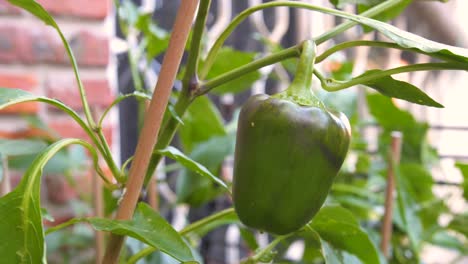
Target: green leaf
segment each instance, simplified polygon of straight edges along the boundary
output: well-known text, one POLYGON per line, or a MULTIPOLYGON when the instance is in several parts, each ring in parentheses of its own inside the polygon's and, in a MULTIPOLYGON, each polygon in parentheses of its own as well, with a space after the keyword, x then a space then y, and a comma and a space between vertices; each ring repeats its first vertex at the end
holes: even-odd
POLYGON ((40 97, 34 95, 28 92, 19 89, 7 88, 0 88, 0 109, 2 109, 14 104, 31 101, 39 100, 40 97))
POLYGON ((335 69, 331 70, 332 78, 336 80, 344 81, 352 79, 352 72, 354 67, 354 63, 353 62, 345 61, 343 62, 334 62, 338 64, 339 64, 339 68, 335 69))
MULTIPOLYGON (((237 51, 227 47, 223 47, 219 52, 207 77, 208 80, 253 61, 257 53, 237 51)), ((238 93, 250 88, 253 83, 258 80, 262 76, 258 70, 235 79, 213 89, 212 93, 220 95, 226 93, 238 93)))
POLYGON ((59 28, 58 27, 54 20, 48 13, 40 4, 33 0, 8 0, 11 4, 19 7, 25 10, 26 10, 41 20, 47 25, 49 25, 55 28, 59 28))
POLYGON ((167 48, 169 41, 169 34, 164 29, 159 27, 153 22, 152 13, 146 13, 148 14, 143 14, 139 16, 136 22, 136 28, 143 32, 146 42, 147 55, 147 59, 151 59, 157 56, 161 53, 167 48))
POLYGON ((459 214, 454 216, 454 217, 451 221, 448 226, 449 228, 462 234, 467 238, 468 238, 468 213, 463 213, 465 214, 459 214))
MULTIPOLYGON (((373 19, 357 15, 340 13, 340 14, 333 13, 334 15, 348 19, 360 24, 373 28, 392 40, 401 47, 408 48, 415 48, 428 53, 433 53, 440 57, 444 57, 449 60, 461 62, 465 63, 468 62, 468 50, 463 48, 443 44, 433 41, 424 38, 406 31, 401 30, 389 24, 373 19)), ((331 13, 329 10, 324 13, 331 13)))
POLYGON ((47 144, 43 141, 39 140, 27 139, 21 139, 17 140, 9 139, 0 139, 0 154, 8 156, 18 156, 23 155, 36 154, 46 148, 47 144))
POLYGON ((440 230, 433 235, 430 241, 431 244, 448 249, 456 250, 462 254, 468 254, 468 249, 466 246, 458 237, 451 234, 445 230, 440 230))
MULTIPOLYGON (((381 21, 388 21, 393 19, 402 13, 413 0, 407 0, 393 7, 388 9, 374 17, 372 18, 381 21)), ((368 1, 363 1, 359 3, 358 8, 358 13, 362 13, 366 11, 372 7, 385 1, 387 0, 366 0, 368 1)), ((366 33, 371 31, 374 29, 367 27, 363 27, 366 33)))
MULTIPOLYGON (((177 178, 176 190, 179 203, 186 203, 194 207, 198 207, 211 200, 223 192, 213 181, 190 170, 184 168, 177 178)), ((191 159, 195 160, 206 167, 211 172, 215 175, 219 173, 223 163, 226 157, 233 154, 234 148, 235 134, 229 134, 224 136, 217 136, 210 139, 197 145, 189 155, 191 159)))
POLYGON ((150 207, 144 203, 139 203, 133 219, 131 220, 115 220, 103 218, 91 218, 87 220, 95 229, 102 231, 108 231, 115 234, 129 236, 139 240, 160 250, 180 261, 193 261, 194 259, 190 249, 179 234, 172 227, 168 222, 150 207))
POLYGON ((162 155, 166 156, 177 161, 189 169, 211 180, 219 185, 229 192, 230 191, 226 184, 216 176, 211 173, 207 168, 202 165, 191 159, 187 156, 174 147, 169 146, 164 149, 157 151, 162 155))
POLYGON ((322 245, 322 241, 318 233, 308 225, 297 234, 304 239, 304 252, 301 260, 305 263, 321 263, 325 258, 322 245))
POLYGON ((44 229, 42 223, 42 215, 40 203, 40 178, 45 164, 59 151, 63 148, 71 144, 80 144, 87 147, 92 150, 92 147, 87 143, 81 140, 75 139, 64 139, 53 144, 43 151, 35 160, 31 166, 25 173, 18 186, 11 192, 0 199, 0 215, 3 215, 0 227, 0 232, 5 239, 0 240, 0 254, 2 257, 2 262, 9 263, 45 263, 44 229))
POLYGON ((249 249, 253 251, 257 250, 259 247, 259 246, 256 240, 255 235, 250 229, 240 226, 239 227, 240 234, 243 240, 249 249))
MULTIPOLYGON (((430 106, 434 107, 443 108, 443 106, 434 100, 417 87, 409 83, 393 79, 394 78, 390 76, 380 78, 376 79, 363 83, 362 84, 370 87, 389 97, 401 99, 417 104, 430 106)), ((355 78, 363 77, 374 74, 383 71, 381 70, 370 70, 355 78)))
MULTIPOLYGON (((86 166, 86 162, 88 158, 84 149, 78 146, 74 146, 62 150, 57 153, 48 162, 45 166, 43 170, 44 174, 65 174, 69 172, 78 170, 82 169, 86 166)), ((23 170, 28 168, 33 162, 35 158, 35 155, 23 155, 25 156, 9 157, 9 166, 14 169, 23 170)))
POLYGON ((412 247, 415 253, 419 251, 421 245, 423 230, 421 220, 418 215, 419 205, 415 198, 411 196, 411 185, 410 183, 411 179, 409 179, 402 174, 399 167, 395 172, 395 183, 397 195, 397 209, 401 218, 403 226, 408 235, 412 247))
MULTIPOLYGON (((354 215, 344 208, 337 206, 326 206, 321 209, 313 219, 309 226, 315 230, 325 242, 330 244, 333 248, 348 252, 358 258, 363 263, 367 263, 372 264, 381 263, 377 249, 368 236, 360 227, 358 222, 354 215)), ((354 259, 346 257, 346 260, 354 259)))
POLYGON ((355 256, 346 252, 332 247, 330 244, 323 240, 321 240, 321 242, 322 250, 325 261, 325 263, 330 264, 357 264, 366 263, 361 261, 355 256))
POLYGON ((23 90, 10 88, 0 88, 0 109, 3 109, 9 106, 14 105, 19 103, 35 101, 40 102, 46 103, 56 107, 64 112, 74 119, 74 120, 78 122, 81 127, 89 130, 86 132, 92 133, 76 112, 61 102, 57 100, 41 96, 37 96, 23 90))
POLYGON ((402 163, 399 168, 401 176, 405 179, 405 183, 407 187, 408 194, 419 204, 430 201, 435 198, 433 194, 432 189, 434 181, 429 171, 420 164, 414 163, 402 163))
POLYGON ((463 177, 463 185, 462 183, 463 189, 463 195, 464 199, 468 201, 468 164, 465 164, 457 162, 455 165, 461 172, 463 177))
MULTIPOLYGON (((26 10, 41 20, 47 25, 52 26, 57 32, 64 46, 71 63, 76 80, 77 81, 80 93, 83 98, 85 97, 85 93, 79 73, 77 63, 72 50, 68 42, 57 24, 52 17, 40 4, 33 0, 7 0, 12 4, 22 8, 26 10)), ((82 100, 84 107, 84 111, 88 117, 91 115, 88 104, 86 100, 82 100)))
POLYGON ((367 103, 371 114, 383 129, 382 134, 379 140, 379 149, 383 155, 387 155, 388 151, 388 147, 390 144, 392 131, 399 131, 403 133, 403 140, 401 160, 407 162, 421 163, 425 164, 424 148, 427 144, 426 141, 426 137, 429 126, 427 123, 419 122, 407 111, 401 110, 392 102, 391 98, 389 98, 380 94, 373 94, 369 93, 367 96, 367 103))
POLYGON ((207 140, 216 135, 220 136, 226 134, 224 127, 223 120, 218 110, 208 97, 204 96, 196 98, 187 110, 182 119, 184 125, 180 127, 179 132, 184 149, 187 152, 191 152, 194 146, 199 143, 207 140))

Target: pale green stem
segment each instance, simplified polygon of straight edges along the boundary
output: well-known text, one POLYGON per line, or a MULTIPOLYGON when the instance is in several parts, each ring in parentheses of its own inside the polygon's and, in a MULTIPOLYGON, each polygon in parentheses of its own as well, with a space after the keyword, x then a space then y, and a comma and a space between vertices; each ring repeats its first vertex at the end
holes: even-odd
MULTIPOLYGON (((231 23, 227 27, 221 34, 210 49, 202 69, 199 75, 201 79, 204 79, 209 71, 220 49, 223 45, 225 41, 238 25, 253 13, 268 8, 284 6, 296 8, 301 8, 325 13, 349 19, 349 15, 358 18, 359 16, 354 15, 341 11, 318 6, 316 6, 301 2, 289 1, 277 1, 273 2, 270 2, 258 5, 245 10, 233 19, 231 23)), ((358 24, 357 22, 349 21, 339 25, 333 29, 314 39, 317 45, 318 45, 333 37, 358 24)), ((372 17, 398 4, 405 0, 389 0, 372 8, 361 14, 363 16, 372 17)))

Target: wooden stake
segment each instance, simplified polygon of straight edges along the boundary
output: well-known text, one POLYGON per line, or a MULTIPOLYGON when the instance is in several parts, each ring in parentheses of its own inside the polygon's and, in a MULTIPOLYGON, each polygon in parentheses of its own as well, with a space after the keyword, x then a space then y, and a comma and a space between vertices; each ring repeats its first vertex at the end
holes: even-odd
POLYGON ((387 174, 387 178, 385 200, 385 209, 383 222, 381 230, 381 243, 380 248, 387 260, 389 256, 389 246, 391 241, 392 231, 392 221, 393 199, 395 187, 395 171, 400 161, 402 140, 402 133, 395 131, 391 133, 391 147, 389 157, 389 164, 387 174))
MULTIPOLYGON (((144 123, 130 170, 128 182, 116 215, 116 219, 123 220, 127 220, 132 218, 143 185, 146 172, 154 146, 155 146, 163 117, 176 76, 186 43, 199 1, 197 0, 184 0, 181 3, 178 11, 167 51, 164 57, 160 73, 148 111, 145 116, 144 123)), ((113 234, 111 234, 104 259, 102 263, 109 264, 117 263, 120 252, 124 241, 124 237, 113 234)))

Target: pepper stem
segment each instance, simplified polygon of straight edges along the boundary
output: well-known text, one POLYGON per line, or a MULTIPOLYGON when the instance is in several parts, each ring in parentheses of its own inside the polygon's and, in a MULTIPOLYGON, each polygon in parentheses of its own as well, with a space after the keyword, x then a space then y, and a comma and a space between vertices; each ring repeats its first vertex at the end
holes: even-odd
POLYGON ((278 98, 291 100, 300 105, 322 107, 323 103, 314 95, 311 89, 313 76, 314 66, 316 55, 316 46, 314 40, 305 40, 302 45, 301 53, 294 79, 288 88, 284 91, 274 96, 278 98))

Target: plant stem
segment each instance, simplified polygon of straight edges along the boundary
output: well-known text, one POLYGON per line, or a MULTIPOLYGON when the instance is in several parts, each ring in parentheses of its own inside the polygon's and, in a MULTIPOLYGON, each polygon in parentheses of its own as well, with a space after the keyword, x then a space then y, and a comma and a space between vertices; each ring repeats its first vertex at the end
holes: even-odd
POLYGON ((300 105, 306 106, 310 106, 323 107, 323 103, 315 96, 311 89, 314 68, 316 55, 316 46, 313 40, 305 40, 302 44, 302 49, 299 61, 298 62, 297 67, 294 78, 292 82, 287 89, 277 94, 273 95, 273 97, 279 98, 292 101, 300 105))
POLYGON ((120 183, 124 183, 125 179, 125 177, 121 174, 120 170, 115 162, 113 158, 113 156, 107 141, 104 135, 101 127, 97 127, 96 129, 96 133, 101 143, 101 146, 104 152, 105 153, 101 153, 106 160, 110 170, 111 170, 113 175, 118 182, 120 183))
MULTIPOLYGON (((359 23, 352 21, 347 21, 335 27, 331 30, 326 32, 319 36, 314 39, 317 45, 318 45, 340 34, 354 26, 359 23)), ((387 0, 367 10, 359 15, 362 16, 371 18, 397 5, 406 0, 387 0)))
POLYGON ((198 221, 186 226, 185 228, 180 231, 180 235, 185 235, 195 230, 212 222, 225 216, 234 212, 234 208, 230 208, 226 209, 211 215, 198 221))
POLYGON ((103 112, 99 120, 97 125, 98 127, 102 127, 103 121, 104 123, 105 118, 112 108, 119 103, 125 99, 129 98, 130 97, 135 97, 140 100, 151 100, 151 98, 148 94, 139 92, 136 92, 128 94, 118 96, 103 112))
POLYGON ((212 79, 202 83, 195 93, 195 96, 199 96, 208 93, 212 89, 229 81, 235 79, 253 71, 257 70, 261 68, 284 60, 290 58, 296 57, 300 55, 301 51, 301 45, 296 45, 291 47, 262 58, 220 75, 212 79))
MULTIPOLYGON (((106 155, 106 152, 103 147, 98 138, 94 132, 76 112, 67 106, 55 100, 45 97, 39 97, 37 100, 54 106, 65 112, 69 116, 77 122, 78 124, 85 132, 89 137, 97 149, 101 154, 109 167, 112 168, 111 164, 114 162, 111 156, 106 155)), ((106 183, 108 187, 112 185, 100 172, 99 174, 106 183)), ((120 174, 112 171, 115 176, 120 174)))
MULTIPOLYGON (((176 76, 195 13, 198 5, 198 0, 181 1, 181 3, 176 18, 167 51, 164 57, 159 78, 155 88, 152 100, 148 110, 137 146, 134 160, 130 169, 128 181, 125 192, 116 214, 116 219, 123 220, 131 219, 135 209, 143 184, 148 166, 155 143, 158 141, 158 135, 164 114, 176 76)), ((124 240, 124 236, 112 234, 109 241, 103 263, 112 264, 117 262, 124 240)))
POLYGON ((69 57, 71 61, 72 67, 76 78, 83 107, 83 110, 87 120, 90 127, 93 128, 95 127, 95 123, 91 113, 90 107, 87 100, 85 90, 79 74, 77 62, 69 45, 60 29, 57 26, 56 28, 63 42, 69 57))
MULTIPOLYGON (((300 2, 288 1, 278 1, 276 2, 270 2, 258 5, 245 10, 233 19, 231 23, 227 27, 221 34, 210 49, 200 74, 200 78, 204 79, 213 64, 218 52, 228 37, 241 22, 254 12, 269 8, 283 6, 298 8, 302 8, 335 15, 349 19, 345 16, 353 16, 357 18, 358 16, 337 10, 312 5, 300 2)), ((314 39, 317 45, 318 45, 328 40, 359 23, 351 21, 349 21, 339 25, 322 35, 314 39)), ((372 17, 398 4, 405 0, 389 0, 372 8, 361 14, 361 16, 365 16, 372 17)))
MULTIPOLYGON (((173 138, 175 134, 180 123, 178 120, 171 115, 164 127, 162 132, 159 136, 154 150, 162 149, 168 146, 173 138)), ((189 95, 189 93, 182 93, 179 97, 174 107, 175 112, 179 116, 183 115, 193 99, 189 95)), ((153 154, 150 161, 146 175, 144 184, 146 185, 149 181, 153 174, 162 157, 162 155, 153 150, 153 154)))
MULTIPOLYGON (((193 93, 198 85, 197 69, 200 52, 201 42, 208 13, 211 2, 211 0, 201 0, 193 30, 191 41, 191 48, 187 62, 186 70, 184 74, 182 91, 174 107, 177 116, 183 116, 186 110, 194 98, 192 93, 193 93)), ((171 115, 169 120, 163 124, 163 128, 162 132, 159 136, 155 149, 159 149, 164 148, 169 145, 180 123, 171 115)), ((144 183, 146 186, 153 174, 162 157, 161 155, 156 153, 152 155, 144 183)))
POLYGON ((183 85, 183 89, 189 89, 192 82, 198 82, 197 76, 199 55, 200 55, 201 40, 203 35, 204 30, 211 3, 211 0, 201 0, 200 3, 199 8, 194 26, 193 31, 191 42, 190 51, 187 61, 186 68, 183 79, 182 83, 183 85))
POLYGON ((428 63, 409 65, 395 68, 387 70, 379 71, 369 74, 362 76, 362 75, 345 82, 325 78, 316 71, 313 72, 320 80, 323 88, 329 92, 342 90, 359 84, 364 84, 370 81, 380 78, 396 74, 402 73, 419 71, 440 70, 463 70, 468 71, 468 65, 463 63, 453 62, 447 63, 428 63))
POLYGON ((274 249, 278 243, 279 243, 286 238, 290 236, 291 235, 282 235, 284 236, 279 236, 276 238, 269 244, 264 248, 258 252, 254 255, 250 257, 246 260, 241 262, 242 263, 258 263, 258 262, 263 256, 264 255, 274 249))
POLYGON ((157 248, 153 247, 150 246, 143 249, 138 252, 130 257, 126 263, 127 264, 134 264, 138 262, 141 259, 149 255, 155 251, 158 250, 157 248))
POLYGON ((321 62, 334 53, 349 48, 361 46, 369 46, 374 47, 391 48, 396 49, 413 52, 427 55, 431 57, 438 58, 447 61, 454 62, 458 62, 450 57, 435 53, 430 53, 417 49, 410 48, 406 48, 402 47, 395 43, 388 42, 374 41, 360 40, 355 41, 350 41, 341 43, 334 46, 327 50, 316 58, 316 64, 321 62))
MULTIPOLYGON (((228 208, 204 218, 187 226, 178 233, 182 236, 183 236, 195 230, 219 219, 234 212, 234 208, 228 208)), ((127 264, 134 264, 140 259, 148 255, 157 250, 157 248, 151 247, 147 247, 140 251, 134 255, 128 260, 127 264)))
MULTIPOLYGON (((296 49, 296 51, 290 54, 290 57, 275 53, 231 71, 214 78, 213 79, 202 84, 200 88, 206 91, 196 92, 198 96, 206 93, 217 85, 221 84, 220 78, 223 78, 225 81, 240 77, 239 73, 242 71, 244 74, 258 69, 265 66, 273 64, 285 59, 297 56, 300 54, 300 45, 297 45, 288 49, 296 49)), ((177 120, 171 116, 164 128, 156 146, 156 149, 165 148, 171 141, 179 124, 177 120)), ((318 37, 315 41, 317 45, 330 39, 357 24, 356 22, 348 21, 335 27, 328 32, 318 37)), ((404 0, 389 0, 372 8, 361 14, 361 16, 366 16, 371 17, 379 14, 403 1, 404 0)), ((212 46, 208 56, 215 56, 218 50, 235 27, 235 24, 232 28, 228 26, 215 43, 215 45, 221 45, 218 47, 212 46)), ((176 104, 176 112, 180 117, 184 112, 194 98, 186 98, 187 95, 181 94, 176 104), (180 99, 184 102, 179 103, 180 99)), ((148 170, 145 184, 148 182, 156 167, 162 157, 160 154, 153 154, 148 170)), ((203 80, 210 67, 206 67, 206 62, 199 77, 203 80)), ((240 23, 242 19, 236 22, 240 23)), ((281 51, 278 53, 285 52, 287 51, 281 51)))

